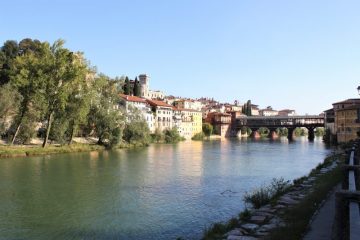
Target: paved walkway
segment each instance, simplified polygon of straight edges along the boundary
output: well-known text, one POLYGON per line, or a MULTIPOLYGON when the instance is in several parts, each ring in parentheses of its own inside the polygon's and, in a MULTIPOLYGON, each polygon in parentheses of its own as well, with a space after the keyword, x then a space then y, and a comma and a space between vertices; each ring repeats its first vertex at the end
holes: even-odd
POLYGON ((340 183, 336 188, 331 194, 326 201, 319 211, 312 223, 309 232, 305 235, 304 240, 327 240, 331 239, 332 235, 332 231, 333 223, 335 216, 335 194, 336 190, 339 190, 341 186, 340 187, 340 183))

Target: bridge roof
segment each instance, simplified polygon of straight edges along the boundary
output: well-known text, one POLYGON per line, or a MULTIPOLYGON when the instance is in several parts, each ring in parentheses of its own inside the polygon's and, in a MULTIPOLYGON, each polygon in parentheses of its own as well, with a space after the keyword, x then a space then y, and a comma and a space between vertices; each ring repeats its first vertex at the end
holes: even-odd
POLYGON ((314 115, 298 115, 296 116, 240 116, 239 118, 256 119, 312 119, 317 118, 315 119, 320 119, 324 118, 324 116, 314 115))

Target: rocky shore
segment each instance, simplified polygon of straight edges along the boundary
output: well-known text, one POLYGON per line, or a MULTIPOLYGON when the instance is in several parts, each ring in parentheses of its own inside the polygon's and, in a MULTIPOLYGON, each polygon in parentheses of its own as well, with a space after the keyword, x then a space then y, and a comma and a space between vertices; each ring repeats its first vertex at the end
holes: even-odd
POLYGON ((291 208, 297 205, 305 198, 314 191, 313 186, 317 179, 321 176, 332 171, 338 167, 340 161, 338 160, 333 161, 333 162, 315 170, 307 177, 303 178, 290 187, 289 191, 278 199, 275 204, 268 204, 257 209, 250 209, 250 216, 245 220, 239 220, 237 227, 223 235, 222 239, 233 240, 246 240, 263 239, 267 237, 271 231, 277 228, 285 227, 286 223, 283 218, 283 215, 287 209, 291 208))

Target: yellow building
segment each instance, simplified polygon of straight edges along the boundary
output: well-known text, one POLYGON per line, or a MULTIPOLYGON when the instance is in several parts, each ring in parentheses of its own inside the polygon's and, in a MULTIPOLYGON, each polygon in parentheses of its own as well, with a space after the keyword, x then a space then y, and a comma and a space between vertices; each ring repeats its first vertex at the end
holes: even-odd
POLYGON ((337 137, 337 140, 339 143, 357 139, 358 137, 357 132, 360 131, 360 99, 348 99, 348 100, 336 103, 333 104, 335 113, 335 129, 337 137))
POLYGON ((173 110, 174 112, 174 121, 176 126, 177 126, 180 136, 181 136, 187 139, 191 139, 195 134, 202 132, 202 112, 197 110, 189 109, 175 108, 175 106, 173 110))

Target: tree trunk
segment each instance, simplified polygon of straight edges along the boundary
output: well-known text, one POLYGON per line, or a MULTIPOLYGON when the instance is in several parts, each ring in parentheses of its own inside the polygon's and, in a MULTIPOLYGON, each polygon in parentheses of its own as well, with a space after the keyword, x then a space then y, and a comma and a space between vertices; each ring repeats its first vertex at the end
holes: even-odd
POLYGON ((74 121, 72 121, 71 131, 70 138, 68 142, 68 145, 71 145, 72 143, 73 137, 75 132, 74 121))
POLYGON ((15 132, 10 144, 11 145, 13 145, 18 134, 21 126, 22 125, 22 121, 24 117, 28 110, 28 106, 27 108, 29 101, 28 102, 27 98, 25 98, 22 103, 21 105, 21 109, 20 113, 21 111, 19 122, 18 120, 18 125, 15 132))
POLYGON ((17 127, 13 137, 11 141, 10 145, 13 145, 18 134, 21 126, 21 122, 23 121, 20 121, 17 127))
POLYGON ((43 144, 42 145, 43 148, 46 147, 50 131, 52 122, 53 115, 53 111, 49 113, 47 128, 46 133, 43 144))

